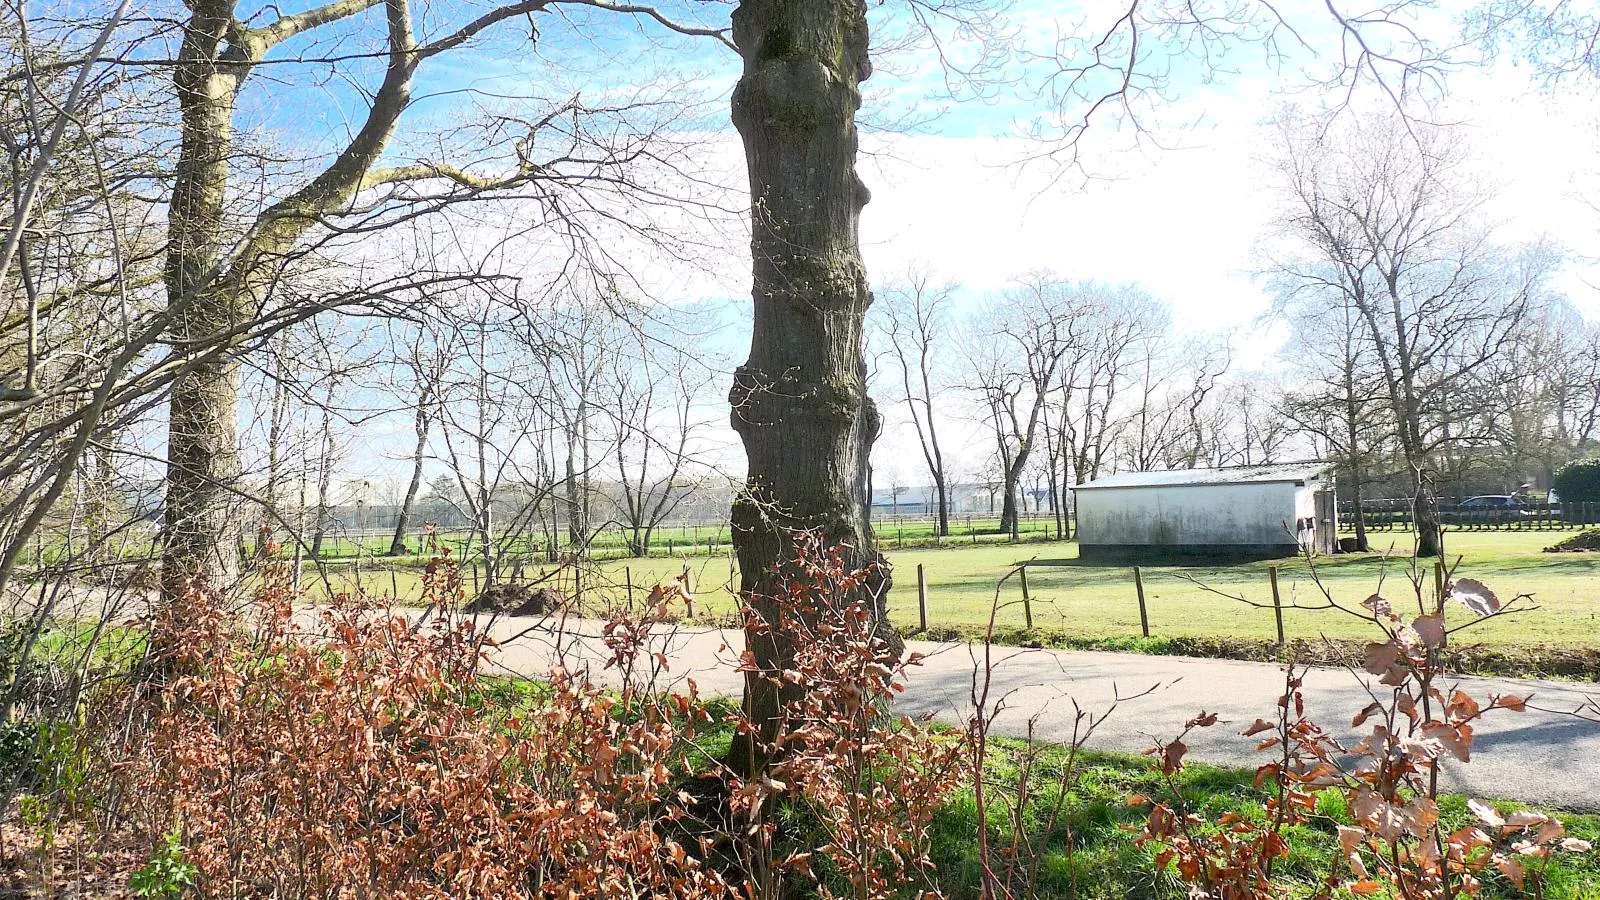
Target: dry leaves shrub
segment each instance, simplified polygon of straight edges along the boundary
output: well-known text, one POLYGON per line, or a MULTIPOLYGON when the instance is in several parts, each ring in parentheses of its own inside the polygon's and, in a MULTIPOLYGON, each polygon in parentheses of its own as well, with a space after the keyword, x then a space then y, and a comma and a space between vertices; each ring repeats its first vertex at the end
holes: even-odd
MULTIPOLYGON (((528 699, 511 710, 486 700, 480 671, 493 646, 470 622, 448 615, 413 620, 347 597, 319 609, 298 608, 285 579, 272 576, 242 614, 202 587, 148 623, 158 676, 152 686, 126 694, 118 720, 140 723, 109 740, 109 793, 119 795, 117 835, 130 835, 156 859, 178 845, 200 896, 319 897, 778 896, 799 886, 829 896, 901 896, 909 883, 935 893, 927 833, 934 813, 961 780, 962 743, 885 713, 915 663, 875 635, 869 605, 853 601, 869 573, 849 570, 841 553, 806 543, 785 584, 774 623, 799 649, 785 671, 761 674, 805 689, 784 706, 767 773, 748 782, 717 765, 696 786, 713 785, 735 818, 711 824, 681 782, 709 727, 752 728, 739 712, 717 722, 693 694, 658 696, 651 687, 665 660, 654 642, 672 604, 688 598, 681 581, 656 586, 643 610, 614 612, 603 628, 604 665, 623 686, 604 691, 581 675, 557 667, 528 699)), ((454 565, 440 560, 428 569, 429 601, 440 610, 457 609, 461 589, 454 565)))
MULTIPOLYGON (((441 616, 424 625, 344 598, 321 610, 296 612, 282 580, 271 582, 252 605, 248 631, 203 588, 189 592, 177 615, 158 616, 150 625, 167 679, 155 697, 144 728, 122 748, 114 773, 135 831, 154 848, 176 829, 205 896, 342 897, 725 896, 721 879, 656 827, 673 812, 668 790, 686 722, 661 715, 618 716, 618 697, 557 670, 537 701, 508 717, 483 704, 479 671, 488 644, 470 623, 441 616)), ((441 606, 452 607, 460 592, 453 566, 430 567, 429 589, 441 606)))
POLYGON ((1479 823, 1449 830, 1440 820, 1439 773, 1447 761, 1470 762, 1476 722, 1490 711, 1524 712, 1527 697, 1491 695, 1481 700, 1441 683, 1443 653, 1450 634, 1512 609, 1481 583, 1468 578, 1450 582, 1429 609, 1417 578, 1417 616, 1402 616, 1382 596, 1372 595, 1355 610, 1328 600, 1333 607, 1369 620, 1385 637, 1366 646, 1364 669, 1378 681, 1368 689, 1373 701, 1352 718, 1352 728, 1369 727, 1362 739, 1348 748, 1306 715, 1302 669, 1291 664, 1274 719, 1258 719, 1241 734, 1260 738, 1256 750, 1275 757, 1257 769, 1256 786, 1271 793, 1261 822, 1231 812, 1212 822, 1184 803, 1175 780, 1188 749, 1185 739, 1194 729, 1215 727, 1219 717, 1202 711, 1177 738, 1149 750, 1172 798, 1155 803, 1138 796, 1130 802, 1152 806, 1137 843, 1154 849, 1159 867, 1173 867, 1197 896, 1219 900, 1267 900, 1283 893, 1272 874, 1291 852, 1285 829, 1317 819, 1318 794, 1330 789, 1341 793, 1352 824, 1334 823, 1341 853, 1316 896, 1380 895, 1411 900, 1450 900, 1478 895, 1486 872, 1499 871, 1517 890, 1542 897, 1544 866, 1555 851, 1590 852, 1587 842, 1567 837, 1561 823, 1541 813, 1524 812, 1503 816, 1481 800, 1468 803, 1479 823), (1474 618, 1459 626, 1446 625, 1446 598, 1456 599, 1474 618))
MULTIPOLYGON (((962 782, 965 746, 961 738, 937 735, 923 723, 889 716, 887 708, 921 658, 889 644, 876 626, 872 604, 863 597, 867 586, 881 581, 871 569, 852 568, 840 548, 803 537, 792 562, 781 569, 773 622, 752 618, 747 627, 776 633, 780 644, 795 648, 785 669, 761 669, 753 654, 744 653, 741 668, 750 677, 767 678, 777 685, 803 688, 782 704, 774 740, 760 751, 776 762, 762 778, 744 781, 728 775, 735 811, 752 826, 746 854, 754 859, 752 887, 764 896, 778 896, 783 875, 793 872, 816 882, 820 895, 871 898, 938 895, 929 831, 934 815, 962 782), (812 827, 821 841, 774 854, 775 812, 782 803, 812 827), (811 868, 824 859, 830 872, 811 868)), ((740 721, 739 728, 757 734, 753 722, 740 721)))

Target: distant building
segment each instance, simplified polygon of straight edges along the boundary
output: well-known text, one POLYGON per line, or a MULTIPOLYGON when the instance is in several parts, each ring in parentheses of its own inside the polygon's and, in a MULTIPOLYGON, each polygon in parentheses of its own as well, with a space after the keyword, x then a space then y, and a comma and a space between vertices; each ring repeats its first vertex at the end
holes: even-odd
POLYGON ((1081 559, 1110 562, 1173 558, 1208 559, 1261 559, 1295 555, 1305 548, 1324 555, 1335 551, 1338 522, 1331 465, 1315 462, 1172 471, 1124 472, 1077 485, 1075 493, 1081 559))

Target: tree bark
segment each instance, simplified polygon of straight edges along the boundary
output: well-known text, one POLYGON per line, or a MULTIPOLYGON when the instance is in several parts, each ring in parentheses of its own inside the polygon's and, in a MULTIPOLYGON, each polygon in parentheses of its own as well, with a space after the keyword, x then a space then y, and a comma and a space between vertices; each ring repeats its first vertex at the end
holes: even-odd
POLYGON ((1359 416, 1359 402, 1356 396, 1352 372, 1354 367, 1347 367, 1345 385, 1345 415, 1347 430, 1347 444, 1351 477, 1351 491, 1356 547, 1359 552, 1366 552, 1370 549, 1363 508, 1365 472, 1361 462, 1359 416))
POLYGON ((289 401, 286 366, 287 340, 290 332, 286 330, 280 333, 274 359, 274 375, 267 440, 268 461, 260 530, 256 536, 256 557, 263 558, 276 532, 280 515, 278 497, 284 459, 283 432, 288 419, 289 401))
POLYGON ((1443 552, 1443 541, 1438 498, 1432 475, 1423 463, 1412 463, 1413 479, 1412 495, 1410 499, 1412 518, 1416 532, 1416 555, 1422 559, 1441 556, 1443 552))
POLYGON ((1018 493, 1019 471, 1009 468, 1004 474, 1003 494, 999 528, 1000 533, 1011 535, 1014 540, 1017 536, 1019 531, 1019 516, 1018 493))
MULTIPOLYGON (((223 251, 224 215, 234 107, 245 61, 229 55, 224 41, 232 20, 232 0, 208 0, 194 4, 173 78, 181 115, 180 148, 168 218, 169 243, 165 268, 165 286, 169 304, 179 310, 171 329, 177 342, 203 342, 235 325, 237 300, 225 286, 210 283, 223 251)), ((201 354, 191 360, 173 385, 169 408, 168 453, 163 538, 163 595, 169 601, 179 596, 192 579, 204 579, 220 586, 239 572, 234 550, 241 520, 236 483, 240 473, 236 418, 239 366, 228 354, 201 354)))
MULTIPOLYGON (((753 620, 776 621, 777 570, 793 557, 797 531, 809 531, 826 544, 843 545, 850 564, 863 567, 882 564, 872 533, 867 502, 869 450, 881 427, 877 410, 867 395, 862 333, 871 294, 859 250, 858 215, 870 196, 856 174, 858 83, 870 74, 865 4, 859 0, 743 0, 733 15, 733 36, 745 65, 732 99, 732 119, 744 143, 752 199, 753 327, 749 358, 736 371, 730 395, 732 427, 741 437, 748 459, 748 479, 732 506, 733 539, 741 570, 740 592, 753 620)), ((761 750, 773 740, 780 706, 803 689, 775 678, 795 652, 782 637, 751 623, 746 640, 758 670, 746 674, 744 706, 758 733, 735 740, 728 763, 750 775, 768 764, 761 750)), ((862 588, 863 598, 873 604, 880 634, 898 643, 886 620, 887 567, 862 588)))
POLYGON ((406 539, 412 513, 423 480, 425 455, 430 421, 426 406, 432 400, 427 395, 419 399, 419 404, 414 422, 416 439, 413 456, 413 469, 405 496, 397 515, 396 527, 387 556, 402 556, 408 553, 406 539))
POLYGON ((332 407, 333 393, 331 377, 322 414, 321 437, 316 500, 317 508, 310 554, 313 559, 320 559, 331 510, 329 502, 335 445, 332 428, 332 407))

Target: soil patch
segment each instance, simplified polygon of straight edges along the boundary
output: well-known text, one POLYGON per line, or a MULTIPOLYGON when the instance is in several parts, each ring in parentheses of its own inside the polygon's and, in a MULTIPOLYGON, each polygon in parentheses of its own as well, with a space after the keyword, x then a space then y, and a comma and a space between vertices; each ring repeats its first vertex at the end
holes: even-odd
POLYGON ((512 616, 542 616, 565 606, 569 599, 560 592, 547 587, 538 587, 517 583, 503 583, 491 586, 480 593, 465 609, 470 613, 493 613, 512 616))
POLYGON ((1544 549, 1544 553, 1579 552, 1600 552, 1600 528, 1579 533, 1544 549))

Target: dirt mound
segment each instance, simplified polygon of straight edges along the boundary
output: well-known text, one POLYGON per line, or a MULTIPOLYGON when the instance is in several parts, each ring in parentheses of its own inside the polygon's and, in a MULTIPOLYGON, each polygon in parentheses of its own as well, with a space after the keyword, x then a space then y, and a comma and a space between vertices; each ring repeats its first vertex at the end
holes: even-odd
POLYGON ((504 583, 490 586, 465 607, 468 613, 495 613, 514 616, 535 616, 547 614, 565 605, 569 600, 564 594, 550 588, 535 588, 527 584, 504 583))
POLYGON ((1593 552, 1600 551, 1600 529, 1582 532, 1544 549, 1545 553, 1576 552, 1593 552))

